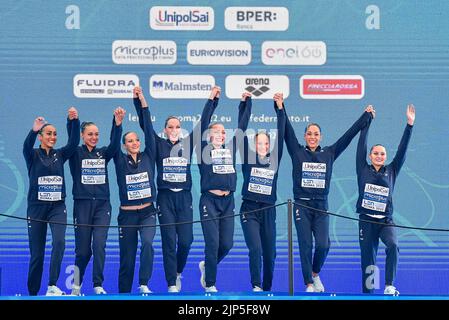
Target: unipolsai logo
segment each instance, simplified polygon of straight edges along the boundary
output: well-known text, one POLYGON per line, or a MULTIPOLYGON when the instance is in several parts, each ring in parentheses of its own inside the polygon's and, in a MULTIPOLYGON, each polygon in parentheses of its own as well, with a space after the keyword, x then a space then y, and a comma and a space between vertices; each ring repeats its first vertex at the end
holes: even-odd
POLYGON ((169 6, 165 7, 159 6, 155 6, 150 9, 149 17, 150 21, 150 27, 155 30, 212 30, 214 26, 214 10, 210 7, 177 6, 169 6))
POLYGON ((177 47, 175 42, 171 41, 144 41, 122 40, 115 40, 112 45, 112 54, 113 62, 117 64, 172 64, 176 63, 177 57, 177 47))

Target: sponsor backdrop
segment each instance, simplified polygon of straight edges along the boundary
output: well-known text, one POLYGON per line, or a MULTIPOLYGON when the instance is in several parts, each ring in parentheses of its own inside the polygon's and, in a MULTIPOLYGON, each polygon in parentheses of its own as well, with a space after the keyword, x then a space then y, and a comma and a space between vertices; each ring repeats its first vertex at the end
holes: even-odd
MULTIPOLYGON (((132 87, 138 84, 142 86, 149 102, 155 129, 161 133, 167 115, 179 116, 186 130, 190 130, 199 117, 212 85, 222 86, 222 98, 213 120, 223 122, 228 129, 236 127, 238 99, 244 90, 251 92, 255 100, 249 127, 273 129, 277 126, 271 98, 276 91, 284 92, 288 114, 300 141, 307 122, 320 122, 323 135, 322 146, 334 143, 360 115, 367 104, 373 104, 378 112, 370 132, 369 144, 384 143, 391 161, 394 155, 406 122, 405 110, 408 103, 414 103, 417 109, 417 119, 406 161, 396 185, 394 196, 396 224, 424 227, 448 227, 449 176, 448 161, 449 41, 449 3, 445 1, 274 1, 239 1, 29 1, 7 0, 0 3, 0 106, 1 110, 0 143, 0 212, 20 217, 26 216, 27 173, 22 154, 22 143, 36 116, 43 115, 59 129, 59 147, 66 143, 65 119, 67 108, 77 106, 81 121, 95 121, 100 129, 100 145, 107 145, 113 109, 119 105, 128 110, 123 129, 140 131, 131 98, 132 87)), ((400 252, 397 287, 404 294, 443 294, 448 292, 449 242, 447 233, 398 229, 400 252)), ((360 293, 361 277, 357 226, 355 222, 332 217, 330 221, 331 245, 329 257, 321 275, 327 290, 333 292, 360 293)), ((0 216, 0 245, 1 291, 3 295, 26 294, 26 281, 29 255, 26 222, 0 216)), ((355 168, 356 138, 335 164, 329 200, 331 211, 354 218, 357 195, 355 168)), ((217 288, 221 291, 235 292, 250 290, 248 258, 240 223, 236 218, 235 243, 230 255, 219 265, 217 288)), ((287 207, 278 207, 277 226, 277 255, 273 291, 287 292, 287 207)), ((203 257, 203 237, 199 223, 194 225, 194 242, 184 275, 183 290, 192 292, 200 291, 198 263, 203 257)), ((108 292, 117 293, 119 254, 117 229, 111 228, 109 232, 104 286, 108 292)), ((67 227, 67 242, 59 286, 67 291, 73 278, 74 246, 74 228, 67 227)), ((291 161, 286 150, 280 166, 278 198, 282 203, 292 197, 291 161)), ((156 292, 166 292, 159 229, 155 239, 155 268, 149 287, 156 292)), ((113 216, 112 223, 117 224, 118 198, 114 166, 110 164, 113 216)), ((198 221, 199 180, 198 167, 193 165, 194 218, 198 221)), ((295 235, 295 289, 303 292, 297 243, 295 235)), ((68 220, 72 221, 71 175, 66 166, 68 220)), ((385 256, 382 244, 379 249, 380 282, 383 282, 385 256)), ((45 293, 50 250, 48 246, 41 293, 45 293)), ((85 278, 84 293, 91 294, 91 264, 85 278)), ((235 207, 240 208, 241 170, 235 207)))

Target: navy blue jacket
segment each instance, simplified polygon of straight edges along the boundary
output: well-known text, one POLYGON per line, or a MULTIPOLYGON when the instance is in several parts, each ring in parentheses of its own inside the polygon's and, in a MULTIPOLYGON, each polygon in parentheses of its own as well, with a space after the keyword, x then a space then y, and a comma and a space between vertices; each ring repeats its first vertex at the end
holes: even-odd
POLYGON ((143 121, 143 128, 145 139, 145 147, 144 152, 139 152, 135 162, 132 156, 119 151, 114 156, 114 162, 116 170, 117 180, 119 190, 120 202, 122 206, 142 205, 147 203, 154 202, 156 198, 156 190, 154 181, 155 169, 155 164, 156 150, 152 124, 148 108, 143 108, 141 116, 143 121))
MULTIPOLYGON (((157 183, 158 189, 176 189, 191 190, 192 183, 191 172, 191 159, 194 147, 194 131, 191 132, 188 137, 180 139, 174 144, 168 139, 163 139, 153 130, 156 146, 157 183)), ((134 97, 133 101, 139 118, 139 123, 142 129, 143 125, 141 114, 142 108, 140 100, 134 97)))
POLYGON ((337 140, 333 145, 322 148, 319 146, 315 151, 311 151, 310 149, 299 144, 290 121, 286 121, 286 126, 285 139, 288 151, 292 160, 293 191, 295 200, 304 199, 315 199, 325 201, 327 206, 327 200, 329 192, 333 166, 334 162, 347 147, 355 136, 362 128, 366 126, 371 116, 369 112, 364 112, 360 118, 346 131, 342 137, 337 140))
POLYGON ((366 127, 361 131, 357 149, 356 166, 359 194, 357 205, 357 213, 361 214, 365 214, 389 216, 393 215, 393 207, 392 196, 396 179, 405 160, 406 152, 411 136, 413 126, 407 124, 395 156, 391 163, 381 167, 377 172, 372 165, 368 165, 366 160, 367 154, 367 138, 369 126, 366 127))
MULTIPOLYGON (((201 144, 201 157, 198 162, 201 179, 201 192, 204 193, 210 190, 225 190, 235 192, 237 179, 235 167, 236 159, 236 136, 234 135, 231 142, 221 148, 214 149, 213 145, 202 139, 201 144)), ((201 134, 202 138, 207 133, 211 118, 218 104, 219 99, 215 98, 214 100, 208 99, 203 110, 201 118, 201 134)), ((241 123, 237 126, 241 129, 241 123)))
POLYGON ((29 205, 36 205, 47 204, 53 201, 60 201, 65 199, 66 195, 64 173, 64 162, 71 157, 76 150, 80 140, 80 121, 77 119, 67 121, 68 140, 67 145, 59 149, 51 149, 48 154, 43 148, 33 148, 35 143, 38 132, 30 131, 25 140, 23 146, 23 154, 27 165, 29 180, 29 188, 27 200, 29 205))
MULTIPOLYGON (((241 156, 243 152, 242 171, 244 179, 242 189, 242 199, 271 204, 275 203, 277 199, 277 182, 279 165, 281 160, 283 149, 286 117, 284 109, 280 110, 277 107, 275 102, 274 106, 277 116, 277 133, 272 152, 268 153, 265 158, 260 158, 255 151, 250 149, 247 135, 244 136, 243 150, 240 149, 241 156)), ((251 114, 252 102, 250 97, 245 102, 241 102, 239 108, 239 122, 242 122, 242 130, 246 131, 248 124, 249 118, 251 114)))
POLYGON ((110 138, 110 145, 99 148, 96 147, 89 151, 86 145, 79 146, 74 154, 69 160, 70 169, 73 179, 73 187, 72 191, 74 199, 90 199, 109 200, 110 196, 108 173, 107 166, 109 161, 113 158, 114 154, 120 151, 120 141, 122 133, 122 126, 115 126, 115 118, 113 118, 112 128, 110 138))

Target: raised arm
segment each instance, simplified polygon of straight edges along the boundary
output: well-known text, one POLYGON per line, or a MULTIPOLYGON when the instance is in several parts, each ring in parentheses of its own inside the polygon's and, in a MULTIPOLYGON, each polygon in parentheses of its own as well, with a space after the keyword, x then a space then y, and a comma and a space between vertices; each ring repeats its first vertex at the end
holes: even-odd
POLYGON ((248 143, 248 139, 245 131, 247 130, 252 107, 252 103, 251 94, 247 92, 242 93, 242 97, 238 107, 239 112, 238 115, 238 129, 234 135, 235 147, 239 150, 240 156, 242 163, 246 164, 248 159, 248 155, 250 151, 248 143))
POLYGON ((299 143, 294 130, 289 120, 285 110, 285 104, 283 104, 283 109, 286 117, 285 128, 285 132, 284 139, 286 143, 288 152, 289 152, 290 156, 293 156, 298 149, 302 147, 300 143, 299 143))
POLYGON ((406 126, 395 156, 391 164, 397 175, 398 174, 405 160, 406 153, 411 136, 412 131, 415 119, 415 108, 413 104, 409 104, 406 111, 407 117, 407 124, 406 126))
POLYGON ((367 112, 365 111, 359 118, 334 144, 330 146, 330 149, 333 150, 335 159, 337 159, 341 154, 349 145, 352 140, 358 132, 368 124, 368 122, 372 116, 371 112, 367 112))
POLYGON ((116 153, 120 151, 121 138, 122 132, 122 124, 126 111, 120 107, 119 107, 114 110, 114 114, 111 132, 110 137, 110 142, 105 151, 105 156, 107 160, 111 159, 116 153))
POLYGON ((148 105, 145 100, 145 103, 142 103, 141 114, 142 115, 138 118, 141 118, 142 124, 142 129, 144 133, 145 141, 145 150, 149 156, 153 159, 157 158, 156 157, 156 139, 155 137, 157 136, 154 131, 151 119, 151 115, 149 110, 148 105))
POLYGON ((66 145, 60 149, 62 156, 64 161, 71 157, 76 150, 77 146, 79 145, 80 139, 80 122, 78 118, 78 111, 74 107, 70 107, 68 111, 67 126, 68 137, 68 141, 66 145))
POLYGON ((210 124, 211 118, 217 106, 218 106, 219 96, 221 92, 221 88, 217 86, 214 86, 206 103, 203 110, 200 121, 201 123, 201 133, 202 149, 206 144, 207 146, 207 142, 202 141, 202 138, 205 132, 207 132, 209 124, 210 124))
POLYGON ((372 117, 368 122, 368 123, 360 132, 360 134, 357 147, 356 158, 356 171, 358 175, 364 167, 368 165, 367 160, 366 162, 367 154, 367 141, 368 133, 371 122, 375 115, 375 111, 371 105, 369 105, 365 111, 367 112, 371 112, 372 116, 372 117))
POLYGON ((30 169, 32 163, 33 151, 34 145, 39 131, 46 123, 45 119, 42 116, 35 118, 32 128, 28 134, 24 142, 23 147, 23 153, 28 170, 30 169))
POLYGON ((285 136, 286 120, 286 116, 284 106, 283 93, 276 93, 274 97, 274 107, 277 117, 277 134, 273 150, 277 153, 275 154, 278 165, 282 157, 284 140, 285 136))
MULTIPOLYGON (((142 114, 142 110, 144 107, 148 107, 148 104, 143 93, 143 91, 141 87, 137 86, 133 88, 133 102, 139 121, 139 125, 142 130, 144 130, 143 123, 142 114)), ((154 133, 156 139, 161 139, 158 134, 154 131, 154 127, 153 129, 153 135, 154 133)), ((150 119, 151 121, 151 116, 150 119)))

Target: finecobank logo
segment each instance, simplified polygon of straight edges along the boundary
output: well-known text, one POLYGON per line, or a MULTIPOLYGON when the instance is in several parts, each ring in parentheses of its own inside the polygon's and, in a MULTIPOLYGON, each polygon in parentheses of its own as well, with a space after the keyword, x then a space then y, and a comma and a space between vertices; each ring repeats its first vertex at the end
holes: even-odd
POLYGON ((321 41, 265 41, 262 45, 261 53, 262 57, 262 62, 266 65, 323 65, 326 61, 326 44, 321 41))
POLYGON ((204 99, 208 97, 215 83, 214 77, 210 75, 152 75, 149 81, 150 94, 153 98, 168 99, 204 99))
POLYGON ((251 44, 246 41, 190 41, 187 46, 187 61, 193 65, 248 65, 251 61, 251 44))
POLYGON ((165 7, 159 6, 155 6, 150 9, 149 17, 150 21, 150 27, 155 30, 212 30, 214 26, 214 10, 210 7, 170 6, 165 7))
POLYGON ((133 98, 133 88, 139 84, 139 80, 136 75, 108 74, 77 74, 73 79, 73 91, 75 96, 79 98, 133 98))
POLYGON ((289 80, 287 76, 279 75, 231 75, 226 77, 225 83, 226 85, 226 97, 233 99, 241 98, 242 92, 246 91, 251 93, 253 99, 273 99, 274 94, 281 91, 286 99, 289 95, 289 80))
POLYGON ((361 99, 364 95, 364 78, 359 75, 305 75, 300 78, 300 96, 304 99, 361 99))
POLYGON ((289 23, 289 12, 287 8, 283 7, 228 7, 225 11, 225 26, 227 30, 234 31, 284 31, 288 29, 289 23))
POLYGON ((177 57, 177 47, 175 41, 145 41, 123 40, 115 40, 112 45, 112 58, 114 63, 119 64, 172 64, 176 63, 177 57))

